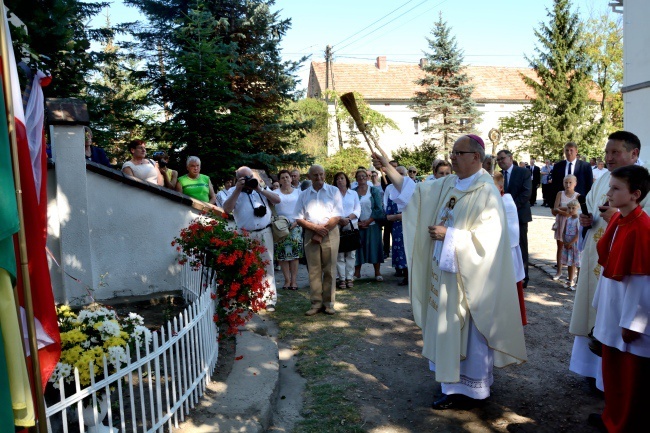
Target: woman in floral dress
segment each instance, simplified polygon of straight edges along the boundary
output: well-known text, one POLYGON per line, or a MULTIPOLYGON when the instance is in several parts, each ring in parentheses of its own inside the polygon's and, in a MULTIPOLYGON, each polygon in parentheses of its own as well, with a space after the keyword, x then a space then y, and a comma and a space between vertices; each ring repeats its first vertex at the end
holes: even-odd
MULTIPOLYGON (((404 278, 398 285, 403 286, 408 284, 408 272, 404 244, 401 212, 399 212, 397 206, 389 197, 390 193, 394 186, 390 183, 384 193, 384 203, 386 211, 386 219, 392 222, 391 234, 393 239, 391 259, 393 268, 397 271, 401 270, 401 274, 404 278)), ((407 175, 406 168, 399 165, 396 169, 403 177, 407 175)))
POLYGON ((291 176, 289 170, 280 170, 279 177, 280 188, 274 191, 280 196, 281 202, 275 205, 275 209, 278 215, 287 217, 290 223, 290 234, 283 240, 274 245, 275 260, 280 264, 281 270, 284 276, 284 285, 282 289, 297 290, 297 278, 299 259, 302 258, 303 250, 303 243, 302 228, 298 226, 295 220, 295 208, 298 197, 301 191, 291 186, 291 176))

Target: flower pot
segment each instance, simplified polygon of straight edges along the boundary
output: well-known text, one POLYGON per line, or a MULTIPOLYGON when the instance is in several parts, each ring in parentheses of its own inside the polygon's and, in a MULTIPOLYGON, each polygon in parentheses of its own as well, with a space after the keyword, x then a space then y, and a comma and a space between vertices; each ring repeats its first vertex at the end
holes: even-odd
POLYGON ((82 409, 84 424, 87 428, 87 433, 118 433, 119 429, 108 427, 102 423, 108 412, 108 401, 98 396, 97 397, 97 422, 95 422, 94 411, 95 409, 92 403, 82 409))

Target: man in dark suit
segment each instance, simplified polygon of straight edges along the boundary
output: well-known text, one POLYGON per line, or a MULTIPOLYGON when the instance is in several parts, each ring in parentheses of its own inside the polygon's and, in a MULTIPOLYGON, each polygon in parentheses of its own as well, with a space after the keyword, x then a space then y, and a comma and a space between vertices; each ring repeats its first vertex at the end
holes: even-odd
POLYGON ((539 167, 535 165, 535 159, 531 157, 530 161, 530 165, 528 168, 531 174, 532 188, 530 199, 530 205, 533 206, 535 205, 537 196, 537 190, 541 182, 541 171, 539 167))
POLYGON ((496 160, 504 177, 504 192, 511 195, 516 205, 518 214, 520 236, 519 241, 525 273, 525 277, 522 285, 526 288, 529 279, 528 270, 528 241, 527 237, 528 223, 533 220, 530 207, 530 198, 532 190, 532 186, 531 171, 525 168, 519 167, 513 164, 512 153, 508 150, 502 150, 497 153, 496 160))
POLYGON ((560 161, 554 165, 551 173, 552 181, 552 200, 554 201, 558 192, 564 190, 564 184, 563 186, 564 177, 571 174, 577 177, 577 185, 575 189, 581 196, 586 196, 593 184, 593 174, 592 169, 589 163, 578 159, 578 148, 575 142, 568 142, 564 147, 565 160, 560 161))

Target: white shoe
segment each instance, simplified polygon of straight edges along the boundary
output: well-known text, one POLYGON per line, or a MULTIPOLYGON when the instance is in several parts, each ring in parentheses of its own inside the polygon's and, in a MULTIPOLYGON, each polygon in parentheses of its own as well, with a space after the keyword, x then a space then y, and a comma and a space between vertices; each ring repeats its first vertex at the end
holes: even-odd
POLYGON ((561 274, 557 274, 553 276, 552 279, 554 281, 555 281, 559 280, 562 276, 561 274))
POLYGON ((383 282, 383 276, 379 275, 375 277, 376 281, 379 282, 383 282))

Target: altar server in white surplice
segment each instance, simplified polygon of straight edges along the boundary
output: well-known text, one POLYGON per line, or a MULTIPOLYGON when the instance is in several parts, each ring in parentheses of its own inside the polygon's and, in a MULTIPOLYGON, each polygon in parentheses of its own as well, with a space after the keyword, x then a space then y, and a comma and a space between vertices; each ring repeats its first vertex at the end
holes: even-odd
MULTIPOLYGON (((607 206, 607 193, 609 189, 610 172, 620 167, 637 164, 641 145, 639 138, 635 134, 625 131, 616 131, 609 136, 605 151, 605 160, 609 171, 602 175, 594 184, 586 197, 586 202, 589 214, 580 216, 580 223, 584 226, 590 226, 581 242, 583 246, 581 257, 581 269, 578 280, 569 331, 575 335, 569 369, 574 372, 587 377, 596 378, 596 386, 603 391, 601 358, 590 351, 588 347, 589 338, 587 336, 595 325, 596 311, 592 305, 594 295, 602 270, 598 262, 598 254, 596 250, 596 245, 604 233, 610 219, 617 209, 607 206)), ((650 214, 650 201, 647 196, 640 204, 646 212, 650 214)), ((581 229, 580 238, 584 234, 581 229)))
POLYGON ((467 408, 490 396, 490 387, 493 381, 492 368, 523 362, 527 359, 506 218, 500 195, 490 175, 481 168, 485 153, 482 138, 466 134, 454 143, 451 159, 455 174, 434 181, 415 184, 412 180, 400 176, 384 157, 373 154, 375 167, 383 167, 396 188, 390 197, 403 211, 404 240, 410 276, 409 287, 415 322, 423 331, 423 356, 430 360, 430 368, 435 371, 436 380, 442 383, 442 397, 434 402, 433 409, 467 408), (442 242, 441 252, 435 249, 435 242, 442 242))

